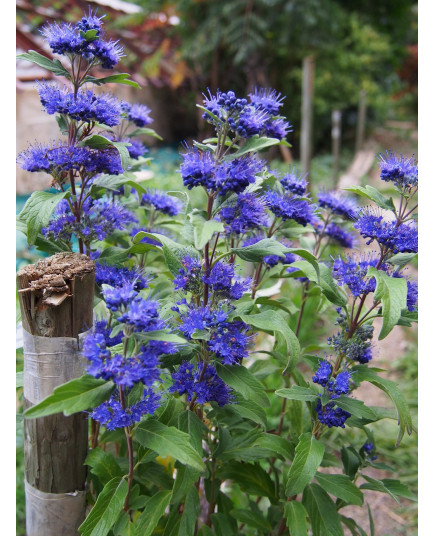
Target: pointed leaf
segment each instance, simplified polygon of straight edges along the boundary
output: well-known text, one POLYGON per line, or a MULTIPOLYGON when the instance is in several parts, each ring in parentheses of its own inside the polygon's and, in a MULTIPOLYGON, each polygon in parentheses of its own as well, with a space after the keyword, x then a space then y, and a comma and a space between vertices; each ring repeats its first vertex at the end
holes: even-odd
POLYGON ((324 490, 316 484, 311 484, 304 490, 302 502, 308 513, 311 524, 313 536, 344 536, 344 534, 339 515, 336 510, 336 505, 324 490))
POLYGON ((174 427, 169 427, 154 419, 150 419, 141 423, 136 430, 136 440, 143 446, 151 449, 158 453, 161 457, 171 456, 183 463, 191 466, 199 470, 203 470, 204 466, 202 458, 191 445, 189 435, 181 431, 174 427))
POLYGON ((250 400, 264 407, 270 407, 270 402, 265 392, 265 388, 261 382, 247 369, 241 365, 223 365, 219 363, 215 364, 218 376, 226 383, 236 391, 240 393, 246 400, 250 400))
POLYGON ((144 512, 139 517, 136 522, 136 533, 142 536, 151 536, 159 521, 170 502, 171 494, 171 490, 163 490, 158 492, 147 501, 144 512))
POLYGON ((81 377, 70 381, 56 388, 52 394, 34 406, 27 409, 24 414, 26 418, 37 418, 63 412, 66 416, 95 407, 109 398, 114 388, 114 384, 110 381, 108 382, 102 379, 97 379, 89 375, 85 375, 81 377))
POLYGON ((106 536, 110 529, 114 524, 118 516, 122 509, 128 490, 128 486, 125 480, 120 477, 116 477, 109 481, 99 495, 97 501, 89 514, 78 530, 82 536, 106 536))
POLYGON ((276 395, 292 400, 309 401, 315 402, 318 398, 318 394, 309 388, 302 387, 297 385, 294 385, 289 388, 283 388, 276 391, 275 392, 276 395))
POLYGON ((286 521, 286 525, 288 528, 291 536, 307 536, 308 534, 307 513, 302 503, 297 501, 290 501, 285 503, 284 509, 284 513, 286 521))
POLYGON ((318 483, 325 491, 349 504, 353 504, 361 506, 363 503, 363 494, 355 484, 351 481, 347 475, 337 474, 325 474, 318 471, 315 476, 318 483))
POLYGON ((309 433, 305 433, 300 436, 299 441, 295 450, 296 454, 288 474, 285 493, 288 498, 298 494, 312 481, 324 455, 324 444, 316 440, 314 436, 309 433))

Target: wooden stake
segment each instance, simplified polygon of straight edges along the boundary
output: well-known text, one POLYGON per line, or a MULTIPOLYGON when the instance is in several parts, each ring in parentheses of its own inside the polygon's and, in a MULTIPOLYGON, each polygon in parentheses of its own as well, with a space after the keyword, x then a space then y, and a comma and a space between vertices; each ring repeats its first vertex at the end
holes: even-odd
POLYGON ((313 56, 307 56, 303 60, 302 102, 301 119, 301 148, 301 170, 303 175, 310 171, 310 167, 312 155, 312 137, 313 115, 314 76, 314 72, 315 60, 313 56))
POLYGON ((336 109, 332 111, 332 130, 331 134, 332 138, 333 169, 333 175, 334 185, 336 186, 338 181, 339 167, 339 154, 340 150, 341 130, 341 119, 342 115, 341 110, 336 109))
POLYGON ((363 144, 364 138, 366 119, 367 112, 366 101, 366 93, 365 89, 360 91, 360 96, 358 109, 357 128, 355 150, 356 153, 361 150, 363 144))
MULTIPOLYGON (((88 420, 86 414, 80 413, 67 417, 61 413, 43 418, 24 420, 26 493, 27 515, 26 524, 27 536, 76 536, 78 527, 84 519, 84 511, 78 513, 80 519, 70 520, 70 527, 65 527, 53 511, 54 505, 60 502, 47 495, 47 509, 38 507, 37 515, 31 501, 44 494, 71 494, 85 490, 86 474, 85 460, 88 446, 88 420), (41 528, 40 523, 42 515, 48 516, 45 527, 41 528), (34 493, 27 493, 27 488, 34 493)), ((94 264, 87 256, 74 253, 59 253, 34 265, 29 265, 20 270, 17 275, 18 288, 23 327, 26 332, 24 339, 35 340, 31 336, 47 338, 56 359, 56 366, 62 366, 62 354, 56 353, 56 349, 64 343, 64 337, 76 339, 79 334, 90 329, 93 323, 94 264)), ((25 409, 34 404, 26 398, 26 362, 26 350, 25 346, 25 374, 24 403, 25 409)), ((39 364, 41 370, 51 357, 50 353, 46 353, 39 364)), ((32 353, 32 367, 38 369, 38 353, 32 353)), ((71 366, 71 356, 65 355, 65 365, 71 366)), ((75 360, 80 359, 75 351, 75 360)), ((39 380, 32 378, 33 384, 39 380)))

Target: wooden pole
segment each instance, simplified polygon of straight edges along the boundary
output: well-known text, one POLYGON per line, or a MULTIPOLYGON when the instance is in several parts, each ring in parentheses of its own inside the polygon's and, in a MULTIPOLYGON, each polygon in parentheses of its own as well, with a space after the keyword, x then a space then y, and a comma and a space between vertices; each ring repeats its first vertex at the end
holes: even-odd
MULTIPOLYGON (((25 410, 50 394, 54 387, 84 373, 78 348, 77 336, 93 326, 94 264, 87 256, 75 253, 59 253, 34 265, 29 265, 20 270, 17 275, 18 288, 24 334, 24 404, 25 410)), ((47 417, 24 420, 26 497, 26 536, 76 536, 78 526, 84 521, 86 470, 84 463, 88 446, 88 420, 86 414, 80 413, 67 417, 61 413, 47 417)))
POLYGON ((355 152, 357 152, 361 150, 363 144, 364 138, 367 111, 366 102, 366 91, 361 89, 360 94, 358 110, 357 127, 356 137, 355 152))
POLYGON ((312 154, 312 147, 313 107, 314 83, 314 72, 315 60, 313 56, 308 56, 303 59, 302 101, 301 118, 301 148, 301 170, 303 175, 309 173, 310 169, 312 154))
POLYGON ((332 141, 333 168, 333 177, 334 185, 336 186, 338 181, 339 167, 339 155, 340 151, 341 131, 341 119, 342 115, 341 110, 336 109, 332 111, 332 129, 331 133, 332 141))

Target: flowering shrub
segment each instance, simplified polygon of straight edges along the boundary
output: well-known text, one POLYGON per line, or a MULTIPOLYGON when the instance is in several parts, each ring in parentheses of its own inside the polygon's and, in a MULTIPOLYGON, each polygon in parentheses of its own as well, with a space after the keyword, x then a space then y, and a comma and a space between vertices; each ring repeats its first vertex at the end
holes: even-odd
POLYGON ((95 260, 99 319, 84 340, 83 355, 88 361, 87 375, 56 389, 53 395, 25 412, 28 419, 57 412, 87 411, 91 424, 91 448, 87 460, 95 506, 79 530, 82 535, 169 534, 208 536, 212 534, 343 535, 343 525, 357 535, 366 533, 340 511, 347 505, 363 505, 363 490, 372 489, 396 496, 412 497, 408 489, 396 479, 377 480, 363 473, 366 467, 379 467, 371 424, 385 418, 397 419, 398 441, 413 428, 408 408, 395 383, 379 375, 372 344, 374 337, 385 338, 397 324, 407 326, 417 319, 417 283, 406 278, 405 267, 417 254, 417 226, 414 219, 417 172, 416 161, 388 153, 380 157, 381 179, 392 184, 397 202, 370 186, 348 189, 377 206, 364 209, 345 192, 321 191, 316 198, 307 192, 308 182, 293 170, 282 176, 257 155, 261 150, 284 141, 291 128, 279 111, 284 97, 273 90, 259 88, 244 99, 231 92, 208 93, 200 107, 204 118, 215 130, 214 137, 184 147, 179 171, 185 190, 167 192, 145 189, 135 181, 134 171, 145 164, 146 147, 136 137, 152 134, 150 112, 144 105, 125 103, 106 93, 95 94, 88 86, 114 82, 137 85, 122 74, 97 79, 88 73, 95 66, 111 69, 123 54, 119 44, 104 40, 101 19, 91 12, 76 24, 48 25, 42 31, 53 51, 68 60, 70 70, 33 52, 20 56, 67 78, 66 88, 44 83, 38 88, 44 111, 55 115, 64 138, 46 146, 35 144, 18 156, 23 169, 49 172, 59 193, 34 192, 19 217, 19 228, 26 232, 29 242, 50 253, 77 248, 95 260), (336 329, 327 340, 299 341, 309 302, 318 316, 328 308, 336 308, 336 329), (356 394, 361 382, 369 382, 389 395, 397 412, 367 405, 356 394), (200 187, 206 194, 206 207, 192 207, 187 190, 200 187), (382 318, 380 334, 374 333, 373 319, 382 318), (373 251, 359 253, 365 241, 373 251), (361 433, 348 435, 348 427, 361 433))

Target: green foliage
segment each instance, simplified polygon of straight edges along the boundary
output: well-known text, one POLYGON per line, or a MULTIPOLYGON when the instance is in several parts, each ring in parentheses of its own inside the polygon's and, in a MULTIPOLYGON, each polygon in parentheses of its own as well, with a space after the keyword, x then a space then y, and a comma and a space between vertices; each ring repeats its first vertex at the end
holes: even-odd
POLYGON ((77 379, 72 380, 54 389, 53 394, 49 396, 34 406, 27 409, 25 412, 25 418, 37 418, 46 416, 61 412, 66 416, 95 407, 108 399, 114 388, 114 384, 101 379, 97 379, 89 375, 85 375, 77 379))
POLYGON ((315 439, 315 437, 309 433, 300 435, 299 441, 295 450, 296 454, 289 471, 285 489, 286 496, 289 497, 296 495, 305 489, 306 485, 312 481, 321 462, 324 454, 324 445, 315 439))

